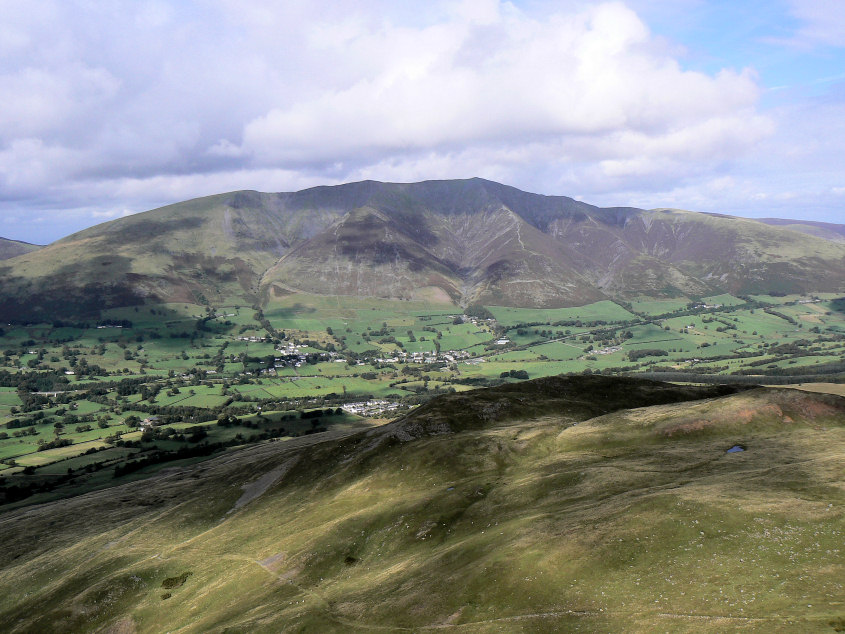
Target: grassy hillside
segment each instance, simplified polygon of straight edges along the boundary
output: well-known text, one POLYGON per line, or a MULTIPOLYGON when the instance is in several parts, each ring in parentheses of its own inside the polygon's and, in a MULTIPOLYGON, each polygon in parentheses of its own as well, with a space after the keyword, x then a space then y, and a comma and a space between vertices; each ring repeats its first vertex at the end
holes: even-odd
POLYGON ((550 379, 444 399, 384 428, 321 442, 313 437, 291 443, 270 443, 126 486, 0 516, 5 548, 0 553, 0 618, 8 631, 358 631, 561 631, 831 631, 845 623, 842 464, 845 451, 845 398, 796 391, 760 388, 719 395, 716 388, 683 388, 666 384, 582 377, 550 379), (746 450, 727 453, 736 444, 746 450))
POLYGON ((622 226, 608 223, 557 221, 551 227, 558 239, 572 246, 580 254, 585 274, 602 290, 613 296, 629 298, 639 295, 661 296, 766 293, 794 293, 808 288, 833 292, 840 290, 845 267, 845 244, 742 218, 669 209, 660 209, 627 215, 622 226))
POLYGON ((759 222, 781 227, 838 242, 845 242, 845 225, 841 224, 828 223, 811 221, 768 218, 758 219, 759 222))
POLYGON ((282 195, 247 192, 233 192, 193 200, 101 224, 58 241, 37 252, 22 256, 0 268, 0 312, 12 319, 65 317, 97 314, 101 309, 150 303, 179 302, 202 305, 238 302, 252 304, 257 300, 259 278, 294 242, 305 240, 334 219, 336 213, 326 208, 308 211, 287 209, 282 195))
MULTIPOLYGON (((659 213, 655 222, 666 224, 676 237, 676 247, 662 258, 720 290, 736 294, 771 292, 791 293, 798 292, 810 285, 820 291, 835 291, 840 289, 845 265, 845 245, 784 228, 769 226, 754 220, 719 215, 690 212, 664 211, 659 213)), ((660 249, 660 242, 648 248, 660 249)))

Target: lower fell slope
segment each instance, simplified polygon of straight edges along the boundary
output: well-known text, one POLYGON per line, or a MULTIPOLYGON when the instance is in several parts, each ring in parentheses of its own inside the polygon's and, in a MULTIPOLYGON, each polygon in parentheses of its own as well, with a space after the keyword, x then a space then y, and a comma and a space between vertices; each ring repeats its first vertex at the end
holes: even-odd
POLYGON ((602 377, 552 377, 495 388, 443 396, 388 425, 366 431, 262 444, 189 467, 162 472, 149 479, 53 503, 11 511, 0 516, 0 621, 6 631, 196 632, 359 631, 710 631, 840 631, 845 624, 843 535, 845 432, 845 398, 786 389, 680 386, 643 380, 602 377))

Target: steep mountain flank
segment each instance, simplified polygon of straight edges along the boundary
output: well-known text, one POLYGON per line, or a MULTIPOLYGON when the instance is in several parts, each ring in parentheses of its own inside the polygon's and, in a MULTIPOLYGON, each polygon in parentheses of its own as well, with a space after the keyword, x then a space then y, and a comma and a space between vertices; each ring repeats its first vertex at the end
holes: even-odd
POLYGON ((347 214, 340 220, 315 236, 291 249, 263 278, 272 297, 281 291, 302 290, 323 294, 410 298, 430 287, 435 287, 446 293, 445 302, 460 299, 459 285, 448 265, 427 249, 425 245, 427 238, 419 227, 398 222, 383 212, 371 207, 362 207, 347 214))
POLYGON ((645 230, 635 225, 627 232, 635 246, 705 283, 712 289, 734 293, 805 292, 812 290, 839 291, 842 287, 842 276, 845 271, 845 246, 797 232, 763 225, 757 221, 727 216, 672 210, 659 210, 640 215, 639 222, 645 230))
POLYGON ((499 204, 483 207, 472 214, 459 211, 446 213, 423 208, 412 214, 402 208, 368 206, 353 211, 315 237, 291 250, 265 275, 264 282, 271 296, 280 288, 328 294, 357 295, 405 299, 431 295, 431 290, 444 299, 455 302, 481 301, 488 303, 521 306, 577 305, 604 298, 576 269, 563 246, 528 223, 514 212, 499 204))
POLYGON ((0 312, 13 318, 22 316, 34 318, 45 315, 81 315, 95 313, 99 308, 157 302, 219 303, 228 301, 255 302, 260 276, 294 243, 304 241, 343 212, 324 206, 306 213, 290 213, 284 196, 251 192, 235 192, 190 201, 105 223, 72 235, 0 268, 0 312))
POLYGON ((105 223, 0 265, 0 318, 15 319, 74 314, 91 314, 103 307, 174 301, 204 304, 272 302, 274 297, 293 292, 366 296, 399 299, 420 298, 447 303, 550 307, 579 305, 610 297, 705 295, 726 292, 739 293, 845 291, 845 243, 744 219, 674 210, 602 209, 566 197, 536 195, 481 179, 403 184, 364 182, 278 194, 236 192, 197 199, 105 223))

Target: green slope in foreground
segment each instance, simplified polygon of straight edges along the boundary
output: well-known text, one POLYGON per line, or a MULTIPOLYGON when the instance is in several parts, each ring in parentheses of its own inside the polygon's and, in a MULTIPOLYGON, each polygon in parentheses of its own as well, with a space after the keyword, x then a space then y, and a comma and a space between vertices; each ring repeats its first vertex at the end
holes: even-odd
POLYGON ((206 632, 307 631, 697 631, 830 631, 845 623, 845 561, 843 535, 845 432, 845 398, 781 389, 696 388, 604 377, 556 377, 439 398, 396 423, 361 433, 266 444, 121 487, 55 503, 13 511, 1 516, 0 621, 8 631, 206 632), (725 453, 734 443, 746 447, 742 453, 725 453))

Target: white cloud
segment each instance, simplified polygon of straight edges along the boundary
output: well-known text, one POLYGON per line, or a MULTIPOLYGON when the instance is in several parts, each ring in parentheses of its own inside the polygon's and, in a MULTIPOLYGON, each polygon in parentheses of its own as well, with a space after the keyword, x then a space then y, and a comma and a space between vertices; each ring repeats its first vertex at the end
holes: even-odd
POLYGON ((14 198, 28 195, 32 192, 50 186, 57 173, 70 172, 76 162, 73 151, 60 145, 49 145, 38 138, 25 137, 11 141, 4 149, 0 150, 0 189, 4 196, 14 198))
MULTIPOLYGON (((295 164, 328 161, 378 161, 383 155, 422 151, 447 151, 473 144, 512 144, 540 138, 560 138, 588 135, 598 142, 623 134, 636 136, 638 143, 627 152, 628 157, 639 156, 651 144, 663 151, 687 131, 719 130, 717 140, 704 136, 694 145, 712 148, 725 138, 725 128, 733 128, 741 139, 752 143, 767 126, 753 110, 759 92, 752 72, 723 71, 714 77, 682 70, 674 59, 666 57, 637 16, 622 4, 610 3, 540 21, 512 10, 500 12, 498 3, 483 2, 482 20, 461 19, 414 30, 392 26, 373 33, 363 28, 353 36, 347 36, 330 56, 342 54, 360 61, 352 65, 368 70, 342 89, 326 85, 311 98, 273 109, 245 125, 242 148, 262 164, 295 164)), ((683 156, 689 148, 678 148, 683 156)))
POLYGON ((795 38, 796 43, 841 47, 845 46, 845 8, 841 2, 836 0, 829 1, 817 0, 789 0, 792 14, 802 22, 795 38))
POLYGON ((7 141, 26 136, 38 135, 77 136, 74 125, 88 113, 108 103, 117 91, 120 82, 103 69, 86 67, 80 64, 72 63, 55 68, 38 68, 29 66, 19 69, 0 73, 0 93, 5 96, 0 107, 0 141, 7 141))
POLYGON ((845 164, 845 101, 836 101, 827 96, 768 112, 777 133, 766 137, 749 152, 738 168, 721 166, 698 175, 691 172, 682 177, 665 181, 653 189, 632 186, 632 182, 621 182, 613 194, 598 193, 591 201, 603 204, 629 204, 645 207, 676 207, 757 217, 801 218, 845 224, 842 202, 843 193, 841 165, 845 164))
MULTIPOLYGON (((202 4, 167 1, 91 3, 83 0, 0 1, 0 91, 16 98, 0 100, 0 214, 24 217, 26 207, 76 221, 232 189, 286 190, 359 179, 408 180, 481 176, 539 192, 581 195, 590 202, 625 204, 689 193, 688 208, 712 193, 707 184, 779 133, 778 118, 759 111, 760 81, 751 68, 707 73, 684 70, 678 46, 653 34, 632 7, 661 7, 667 0, 634 0, 633 4, 579 0, 516 4, 494 0, 399 3, 383 0, 351 4, 340 0, 276 3, 259 0, 211 0, 202 4)), ((807 136, 800 148, 780 146, 778 152, 814 155, 807 136)), ((697 7, 702 0, 685 0, 685 6, 697 7)))
POLYGON ((90 212, 91 217, 97 219, 112 219, 120 217, 124 217, 137 213, 127 209, 111 209, 109 210, 94 210, 90 212))

